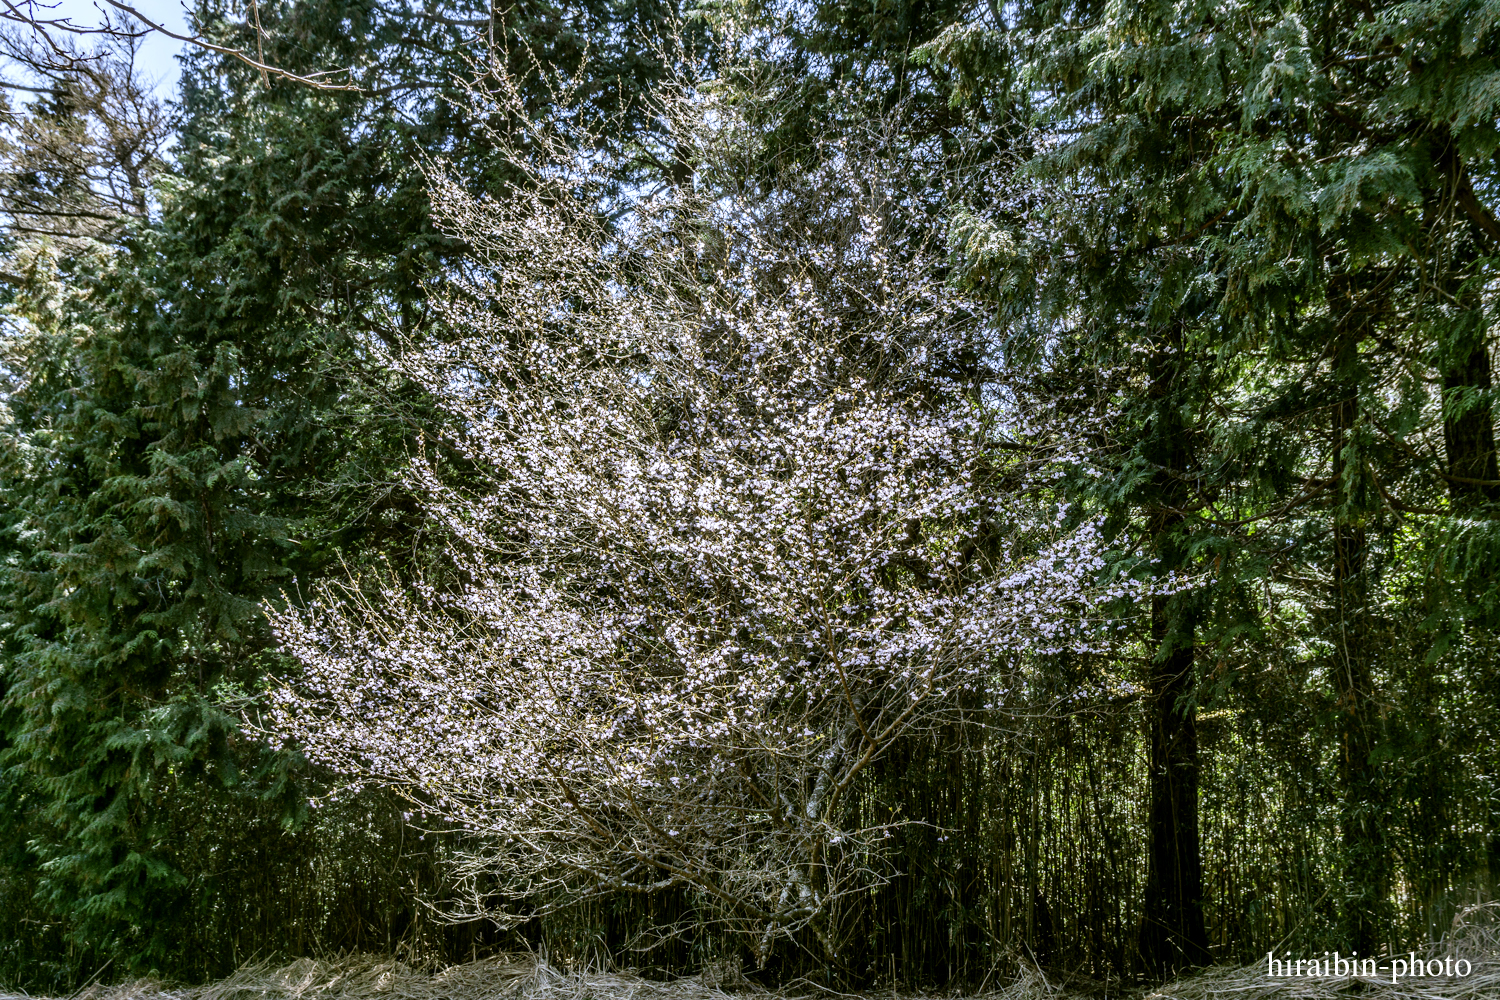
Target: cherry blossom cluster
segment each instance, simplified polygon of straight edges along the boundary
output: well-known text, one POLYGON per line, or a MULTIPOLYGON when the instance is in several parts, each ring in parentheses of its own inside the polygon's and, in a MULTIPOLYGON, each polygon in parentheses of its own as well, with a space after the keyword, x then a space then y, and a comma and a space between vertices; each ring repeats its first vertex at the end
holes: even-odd
MULTIPOLYGON (((777 941, 791 940, 837 958, 840 902, 882 878, 887 827, 859 823, 852 805, 871 766, 894 744, 970 711, 998 711, 1038 656, 1099 643, 1110 602, 1130 593, 1129 582, 1106 583, 1097 526, 1006 491, 1005 419, 965 382, 964 365, 983 338, 983 321, 943 283, 931 225, 903 207, 899 187, 848 156, 777 187, 703 199, 687 184, 640 197, 610 225, 589 196, 592 165, 540 125, 509 140, 528 175, 502 198, 477 199, 433 170, 433 196, 444 224, 473 251, 447 299, 445 340, 389 351, 384 361, 442 401, 445 439, 472 470, 457 478, 419 457, 408 472, 448 539, 460 585, 347 581, 273 613, 280 640, 304 671, 273 697, 272 726, 279 737, 353 780, 387 786, 472 835, 472 903, 505 921, 591 895, 687 887, 711 919, 749 934, 762 960, 777 941)), ((675 150, 711 170, 728 139, 746 141, 730 110, 688 93, 664 111, 678 129, 675 150)))

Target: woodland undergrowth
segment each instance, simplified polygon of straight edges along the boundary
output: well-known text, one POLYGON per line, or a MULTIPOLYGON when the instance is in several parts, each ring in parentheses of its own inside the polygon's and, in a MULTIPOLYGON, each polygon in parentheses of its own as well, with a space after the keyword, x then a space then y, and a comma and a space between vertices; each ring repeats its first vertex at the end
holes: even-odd
MULTIPOLYGON (((771 990, 748 979, 734 966, 708 964, 697 976, 660 980, 646 978, 629 969, 562 968, 533 953, 507 952, 441 968, 420 968, 383 955, 355 954, 282 963, 271 960, 251 961, 226 978, 200 986, 180 987, 148 978, 108 986, 92 984, 67 1000, 822 1000, 837 997, 853 1000, 1023 1000, 1126 997, 1141 1000, 1335 1000, 1353 995, 1381 1000, 1479 1000, 1500 995, 1500 904, 1490 903, 1463 910, 1443 938, 1417 953, 1428 958, 1465 958, 1473 965, 1471 974, 1392 981, 1388 973, 1373 977, 1272 978, 1263 964, 1212 966, 1156 987, 1129 987, 1020 962, 1010 976, 985 981, 977 990, 934 992, 872 989, 858 994, 830 991, 804 979, 771 990)), ((0 1000, 52 1000, 0 991, 0 1000)))

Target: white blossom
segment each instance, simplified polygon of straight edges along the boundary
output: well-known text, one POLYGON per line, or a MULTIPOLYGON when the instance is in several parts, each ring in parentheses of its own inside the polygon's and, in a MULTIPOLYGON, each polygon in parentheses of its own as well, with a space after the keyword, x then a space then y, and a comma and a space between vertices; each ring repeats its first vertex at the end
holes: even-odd
MULTIPOLYGON (((606 228, 588 197, 591 167, 541 126, 512 142, 518 160, 551 150, 504 199, 475 199, 435 169, 432 194, 442 221, 473 253, 445 308, 449 340, 389 352, 383 360, 441 400, 449 443, 475 471, 451 478, 420 456, 408 472, 449 537, 461 587, 326 585, 310 603, 273 612, 280 640, 305 669, 274 697, 271 728, 312 758, 358 780, 387 786, 474 835, 470 872, 505 888, 474 900, 499 918, 597 894, 688 886, 713 918, 752 935, 762 958, 778 938, 837 948, 827 926, 841 899, 880 880, 892 826, 860 826, 850 805, 870 767, 893 745, 1025 686, 1019 669, 1038 655, 1095 643, 1104 605, 1129 589, 1104 583, 1099 528, 1005 491, 999 414, 962 384, 963 359, 983 337, 983 321, 943 283, 923 225, 903 210, 896 188, 855 157, 778 187, 702 201, 686 186, 636 202, 623 228, 606 228)), ((681 145, 710 170, 748 139, 730 110, 690 93, 665 107, 681 145)))

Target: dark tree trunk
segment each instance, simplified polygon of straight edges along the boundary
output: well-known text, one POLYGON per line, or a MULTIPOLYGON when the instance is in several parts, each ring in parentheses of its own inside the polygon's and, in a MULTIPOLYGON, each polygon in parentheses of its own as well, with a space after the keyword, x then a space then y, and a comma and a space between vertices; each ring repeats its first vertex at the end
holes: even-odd
MULTIPOLYGON (((1445 281, 1448 293, 1467 310, 1472 322, 1453 331, 1453 343, 1443 345, 1448 356, 1443 363, 1443 427, 1451 497, 1457 506, 1500 500, 1500 472, 1497 468, 1496 447, 1491 410, 1487 401, 1477 405, 1464 404, 1456 408, 1451 397, 1467 389, 1487 394, 1492 387, 1490 359, 1485 342, 1486 321, 1482 302, 1474 290, 1468 288, 1452 257, 1445 281)), ((1435 163, 1445 182, 1429 196, 1426 224, 1440 234, 1445 227, 1442 218, 1455 207, 1467 220, 1473 244, 1457 258, 1470 265, 1475 254, 1500 251, 1500 224, 1473 191, 1471 179, 1451 137, 1439 147, 1435 163)))
MULTIPOLYGON (((1150 751, 1147 879, 1138 949, 1147 975, 1164 979, 1177 970, 1209 962, 1203 911, 1203 891, 1198 814, 1199 766, 1194 685, 1195 629, 1191 600, 1187 595, 1153 597, 1151 611, 1152 662, 1147 703, 1150 751)), ((1163 571, 1181 569, 1185 561, 1181 533, 1189 497, 1184 477, 1190 463, 1186 428, 1180 425, 1176 374, 1182 355, 1180 341, 1175 340, 1156 360, 1152 388, 1157 413, 1156 451, 1162 471, 1154 481, 1155 506, 1150 525, 1157 562, 1163 571)))
POLYGON ((1360 506, 1347 452, 1358 413, 1358 400, 1352 395, 1334 405, 1332 445, 1334 479, 1339 485, 1332 534, 1332 571, 1335 651, 1331 667, 1340 716, 1341 835, 1344 849, 1344 938, 1349 947, 1364 957, 1376 954, 1387 929, 1389 866, 1377 770, 1373 760, 1379 725, 1367 644, 1368 614, 1366 564, 1367 538, 1359 517, 1350 512, 1360 506))
MULTIPOLYGON (((1450 497, 1461 504, 1500 500, 1500 472, 1497 468, 1496 444, 1491 413, 1488 405, 1470 406, 1455 415, 1450 415, 1450 404, 1444 404, 1444 435, 1448 464, 1450 497)), ((1488 393, 1492 387, 1490 356, 1481 339, 1463 361, 1448 368, 1442 375, 1445 395, 1464 390, 1488 393)))
POLYGON ((1181 969, 1209 962, 1203 911, 1203 891, 1198 818, 1199 765, 1194 700, 1194 637, 1186 609, 1173 607, 1180 599, 1156 597, 1152 606, 1152 639, 1160 652, 1151 669, 1149 702, 1150 752, 1149 857, 1140 945, 1141 958, 1149 976, 1164 978, 1181 969))

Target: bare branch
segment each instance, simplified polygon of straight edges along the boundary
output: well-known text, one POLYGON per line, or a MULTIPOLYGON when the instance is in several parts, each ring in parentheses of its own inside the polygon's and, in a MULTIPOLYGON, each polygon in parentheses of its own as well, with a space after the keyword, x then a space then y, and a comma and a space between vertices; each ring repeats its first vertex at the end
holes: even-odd
MULTIPOLYGON (((464 872, 474 893, 456 918, 486 914, 502 924, 599 894, 686 886, 703 909, 700 918, 741 934, 764 962, 775 943, 790 940, 837 964, 841 903, 888 878, 891 822, 862 820, 848 805, 873 764, 901 742, 973 714, 998 713, 1038 652, 1093 648, 1106 603, 1139 590, 1101 583, 1096 526, 1066 531, 986 476, 999 437, 990 418, 947 374, 947 360, 969 343, 977 311, 942 280, 942 246, 874 159, 851 147, 807 175, 700 198, 690 177, 620 208, 621 227, 606 226, 598 207, 613 178, 565 105, 546 123, 527 119, 518 83, 499 72, 476 119, 518 123, 489 137, 528 178, 500 200, 476 197, 434 164, 429 175, 437 218, 472 254, 453 277, 443 343, 399 346, 382 360, 443 402, 450 438, 473 472, 459 489, 420 455, 407 475, 448 537, 455 580, 352 580, 323 589, 310 606, 273 611, 280 638, 305 672, 275 697, 271 728, 335 771, 390 787, 475 836, 464 872), (973 556, 973 540, 994 511, 1019 526, 1009 559, 973 556)), ((664 158, 735 178, 761 132, 684 80, 657 107, 664 158)))
POLYGON ((257 5, 251 0, 256 37, 256 54, 212 42, 200 32, 189 34, 180 33, 149 17, 134 6, 121 0, 102 0, 111 8, 130 20, 124 24, 108 18, 99 25, 78 24, 68 18, 49 17, 38 14, 38 8, 47 8, 35 0, 0 0, 0 21, 9 21, 28 30, 51 49, 65 67, 69 58, 75 59, 59 36, 109 36, 138 39, 151 32, 202 49, 231 57, 260 72, 264 83, 274 77, 317 89, 335 91, 360 91, 355 83, 334 83, 323 78, 339 73, 352 73, 352 69, 338 69, 309 74, 299 74, 265 62, 263 51, 263 37, 257 5))

